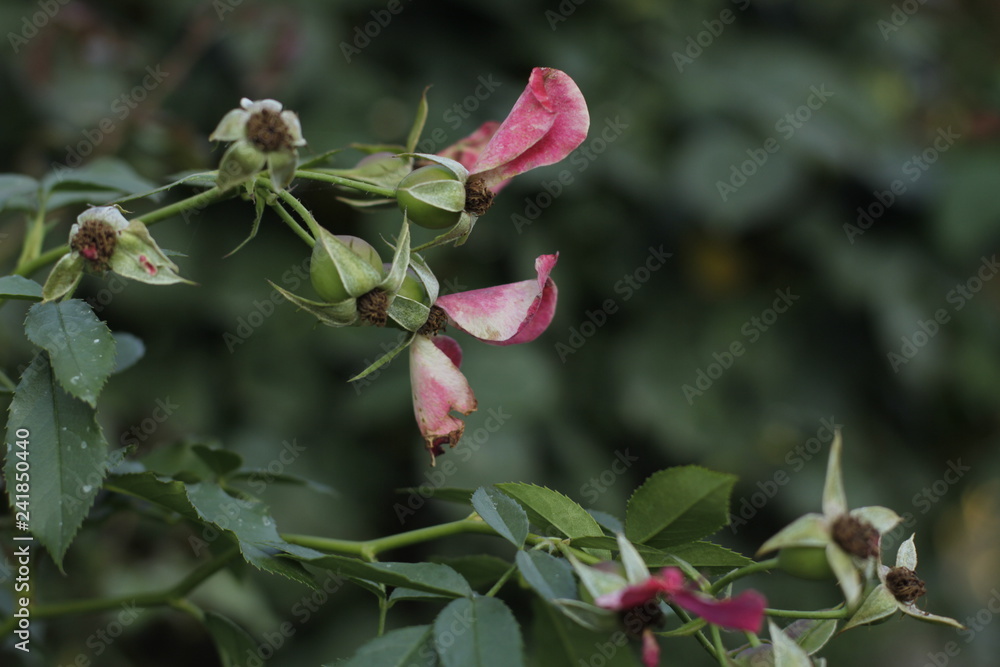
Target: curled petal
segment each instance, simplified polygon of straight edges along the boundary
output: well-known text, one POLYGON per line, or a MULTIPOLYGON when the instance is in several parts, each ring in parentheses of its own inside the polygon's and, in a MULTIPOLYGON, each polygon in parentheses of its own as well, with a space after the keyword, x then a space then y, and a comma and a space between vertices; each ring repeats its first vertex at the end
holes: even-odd
POLYGON ((457 161, 467 169, 471 170, 481 154, 500 126, 499 121, 487 121, 474 132, 456 143, 440 151, 436 155, 457 161))
POLYGON ((660 648, 655 635, 648 627, 643 631, 642 638, 642 659, 645 667, 657 667, 659 664, 660 648))
POLYGON ((594 601, 597 607, 619 611, 643 605, 651 600, 664 591, 664 583, 657 577, 652 577, 646 580, 636 584, 626 586, 615 591, 598 597, 594 601))
POLYGON ((245 127, 250 115, 246 110, 240 109, 233 109, 226 114, 221 120, 216 128, 208 138, 212 141, 236 141, 245 137, 245 127))
POLYGON ((248 98, 241 98, 241 107, 251 114, 263 110, 279 113, 283 110, 283 105, 279 102, 273 99, 265 99, 257 101, 253 101, 248 98))
POLYGON ((444 452, 443 445, 455 446, 463 434, 465 423, 450 414, 452 410, 467 415, 476 410, 477 404, 475 397, 466 379, 459 369, 461 350, 454 340, 446 336, 428 337, 417 335, 410 347, 410 370, 415 414, 417 422, 433 461, 435 456, 444 452))
POLYGON ((297 113, 290 111, 282 111, 280 115, 285 124, 291 138, 291 145, 295 147, 302 146, 307 143, 302 134, 301 126, 297 113))
POLYGON ((563 72, 552 68, 533 68, 528 85, 519 97, 510 113, 497 130, 475 164, 474 173, 482 176, 490 187, 528 170, 560 161, 581 144, 586 137, 590 120, 585 100, 575 82, 563 72))
POLYGON ((557 253, 552 255, 542 255, 537 258, 535 264, 537 279, 443 296, 439 297, 435 304, 444 310, 453 325, 485 342, 500 345, 507 345, 528 342, 538 337, 550 324, 554 315, 557 297, 557 289, 549 274, 559 258, 557 253))
POLYGON ((715 625, 732 629, 737 629, 756 633, 760 631, 763 620, 766 601, 763 595, 754 590, 745 591, 736 597, 720 600, 705 598, 693 592, 684 590, 671 595, 671 601, 715 625))

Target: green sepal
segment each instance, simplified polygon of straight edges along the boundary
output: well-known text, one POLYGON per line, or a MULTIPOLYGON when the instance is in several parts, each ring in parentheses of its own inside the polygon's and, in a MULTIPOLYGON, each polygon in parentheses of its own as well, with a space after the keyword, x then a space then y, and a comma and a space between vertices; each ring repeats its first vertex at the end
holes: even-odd
POLYGON ((430 87, 428 86, 423 89, 414 122, 407 137, 406 146, 406 152, 413 152, 416 148, 425 125, 429 110, 429 105, 427 101, 427 93, 430 87))
POLYGON ((389 351, 365 369, 347 381, 352 382, 365 377, 390 361, 404 349, 408 347, 415 338, 416 334, 412 333, 405 337, 393 350, 389 351))
POLYGON ((218 187, 224 190, 239 184, 245 181, 263 169, 267 161, 267 156, 246 140, 237 140, 229 147, 223 155, 220 161, 216 182, 218 187))
POLYGON ((44 301, 53 301, 72 294, 82 277, 84 270, 85 261, 83 257, 76 253, 71 252, 63 256, 52 269, 43 287, 42 294, 44 301))
POLYGON ((178 268, 157 245, 142 222, 134 220, 120 233, 115 250, 108 262, 110 269, 121 276, 149 284, 159 285, 181 283, 196 284, 179 276, 177 272, 178 268))
POLYGON ((336 303, 324 303, 303 298, 288 291, 272 282, 267 282, 284 297, 300 309, 305 311, 317 318, 322 324, 333 327, 339 327, 350 326, 358 322, 356 303, 356 299, 352 298, 336 303))

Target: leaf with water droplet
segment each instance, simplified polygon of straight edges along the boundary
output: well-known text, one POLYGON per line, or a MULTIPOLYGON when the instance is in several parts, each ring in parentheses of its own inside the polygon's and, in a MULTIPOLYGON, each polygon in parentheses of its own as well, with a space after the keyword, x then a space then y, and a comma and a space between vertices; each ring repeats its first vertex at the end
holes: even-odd
POLYGON ((48 352, 55 377, 63 388, 72 395, 94 406, 98 396, 114 367, 115 342, 106 325, 100 321, 86 302, 77 299, 60 302, 48 302, 35 304, 29 309, 25 322, 25 331, 29 340, 48 352), (84 345, 85 341, 97 341, 96 345, 84 345))

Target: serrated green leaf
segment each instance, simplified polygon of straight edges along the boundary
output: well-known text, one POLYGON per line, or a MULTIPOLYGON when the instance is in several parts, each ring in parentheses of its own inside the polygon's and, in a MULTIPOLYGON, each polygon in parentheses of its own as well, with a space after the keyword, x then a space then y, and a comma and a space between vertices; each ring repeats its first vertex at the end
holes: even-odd
POLYGON ((222 477, 242 466, 243 460, 239 454, 221 448, 209 447, 203 444, 194 444, 191 451, 202 460, 211 469, 215 476, 222 477))
POLYGON ((192 440, 183 440, 155 449, 140 460, 145 469, 158 474, 185 482, 196 482, 215 478, 215 472, 202 457, 194 453, 194 447, 207 444, 192 440))
POLYGON ((471 499, 473 507, 482 519, 499 534, 512 543, 520 550, 523 546, 528 534, 528 518, 523 508, 509 496, 494 488, 479 487, 473 494, 471 499))
POLYGON ((323 483, 289 473, 274 473, 268 470, 256 469, 243 469, 227 475, 228 481, 242 481, 247 482, 255 493, 262 492, 261 486, 265 487, 273 483, 297 486, 302 486, 316 492, 336 497, 338 493, 335 489, 323 483))
POLYGON ((542 551, 533 550, 527 552, 521 551, 516 554, 516 564, 521 575, 530 586, 540 595, 547 600, 564 599, 577 599, 577 584, 573 574, 573 569, 565 559, 555 557, 542 551))
POLYGON ((524 667, 523 644, 520 631, 513 614, 501 600, 490 597, 459 598, 448 604, 438 615, 434 623, 434 641, 441 664, 445 667, 524 667))
POLYGON ((0 299, 14 299, 40 301, 42 298, 42 286, 38 283, 25 277, 18 275, 0 276, 0 299))
POLYGON ((495 486, 519 502, 526 511, 532 523, 545 533, 555 530, 570 538, 593 536, 604 536, 602 529, 589 513, 565 495, 547 488, 525 483, 502 483, 495 486))
POLYGON ((246 561, 262 570, 280 575, 315 588, 314 579, 299 562, 281 557, 285 554, 307 560, 317 557, 321 552, 287 543, 279 535, 274 521, 260 502, 232 497, 216 484, 207 482, 186 485, 188 498, 201 520, 211 523, 235 536, 246 561))
POLYGON ((324 555, 304 560, 313 566, 331 570, 347 576, 398 587, 450 597, 462 597, 472 595, 472 589, 464 578, 448 566, 434 563, 370 563, 356 559, 334 555, 324 555))
POLYGON ((89 305, 82 300, 73 299, 57 303, 37 303, 29 309, 25 322, 25 331, 29 341, 48 351, 54 374, 62 387, 72 395, 94 406, 100 392, 115 366, 115 345, 113 337, 105 324, 98 319, 89 305))
POLYGON ((533 604, 533 636, 535 640, 532 664, 541 667, 576 667, 598 665, 609 667, 638 667, 639 663, 628 645, 629 641, 626 635, 619 630, 595 632, 573 622, 551 606, 535 600, 533 604))
POLYGON ((156 184, 140 176, 128 163, 113 157, 100 157, 81 167, 73 169, 62 168, 47 174, 42 181, 42 187, 45 193, 79 189, 81 185, 103 190, 112 190, 125 194, 148 193, 157 189, 156 184))
POLYGON ((213 640, 223 667, 244 667, 247 654, 257 656, 258 642, 242 628, 231 620, 221 615, 211 611, 206 611, 203 622, 213 640))
POLYGON ((200 522, 200 518, 188 499, 186 485, 182 482, 162 477, 150 471, 111 475, 105 486, 111 491, 120 493, 153 503, 193 521, 200 522))
POLYGON ((432 625, 422 625, 402 628, 388 632, 384 635, 371 640, 358 649, 352 657, 345 661, 329 664, 336 667, 434 667, 439 664, 433 646, 432 625))
MULTIPOLYGON (((48 550, 60 570, 64 555, 93 503, 107 472, 108 447, 92 407, 68 394, 59 387, 45 352, 38 354, 24 372, 10 405, 7 425, 5 478, 10 482, 17 480, 18 462, 28 462, 30 478, 28 497, 30 530, 48 550), (25 447, 16 444, 27 441, 25 447)), ((7 483, 7 491, 11 507, 16 507, 19 491, 15 483, 7 483)))
POLYGON ((588 513, 593 517, 601 527, 613 533, 624 533, 624 523, 618 517, 602 511, 591 509, 587 509, 588 513))
POLYGON ((626 515, 626 535, 634 543, 641 543, 660 548, 681 544, 699 539, 716 531, 728 522, 729 498, 736 479, 733 475, 715 472, 696 466, 686 466, 667 469, 653 474, 637 489, 629 500, 626 515))
POLYGON ((145 355, 145 346, 142 340, 133 334, 124 332, 112 332, 115 343, 115 353, 114 368, 111 374, 117 374, 129 368, 138 362, 145 355))

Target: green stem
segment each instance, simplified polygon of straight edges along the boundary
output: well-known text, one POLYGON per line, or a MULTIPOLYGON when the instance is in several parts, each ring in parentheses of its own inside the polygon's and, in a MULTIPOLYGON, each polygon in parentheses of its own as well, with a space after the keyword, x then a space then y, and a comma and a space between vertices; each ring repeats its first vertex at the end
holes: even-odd
POLYGON ((712 625, 711 624, 710 629, 717 659, 721 667, 728 667, 727 652, 722 642, 721 634, 718 626, 712 625))
POLYGON ((369 561, 373 561, 382 552, 405 547, 439 538, 469 533, 495 534, 495 531, 482 521, 465 519, 366 541, 343 540, 305 535, 284 534, 280 535, 286 542, 323 551, 359 556, 369 561))
MULTIPOLYGON (((706 638, 701 630, 698 630, 692 634, 696 639, 709 654, 716 658, 716 647, 706 638)), ((691 616, 682 608, 674 604, 668 603, 668 604, 684 625, 692 621, 691 616)))
POLYGON ((70 250, 69 245, 62 245, 45 252, 39 255, 33 259, 20 264, 17 267, 13 272, 14 274, 29 277, 38 270, 51 263, 55 262, 70 250))
POLYGON ((28 228, 23 245, 21 254, 18 260, 18 265, 31 261, 38 257, 41 252, 41 248, 45 235, 45 207, 41 206, 32 220, 28 224, 28 228))
MULTIPOLYGON (((239 554, 239 548, 234 546, 195 569, 182 580, 176 584, 163 590, 101 599, 75 600, 44 605, 33 605, 30 609, 32 618, 48 618, 75 614, 99 612, 124 606, 141 607, 149 607, 169 605, 191 612, 194 606, 184 602, 183 598, 192 590, 218 571, 239 554)), ((11 618, 0 626, 0 636, 5 636, 13 630, 15 619, 11 618)), ((201 614, 199 609, 196 614, 201 614)))
POLYGON ((766 615, 776 617, 783 617, 801 619, 836 619, 845 618, 850 614, 846 608, 828 610, 808 611, 804 611, 773 609, 768 608, 764 610, 766 615))
POLYGON ((315 246, 315 240, 291 215, 279 202, 275 201, 271 207, 293 232, 301 238, 305 243, 311 247, 315 246))
POLYGON ((710 594, 715 595, 733 581, 758 572, 771 570, 776 568, 778 564, 778 559, 774 558, 768 560, 755 562, 733 571, 722 577, 712 584, 709 590, 710 594))
POLYGON ((384 188, 367 183, 321 171, 305 170, 298 170, 294 175, 298 177, 340 185, 389 198, 395 198, 395 189, 384 188))
POLYGON ((307 225, 314 238, 318 238, 321 233, 321 228, 310 211, 295 197, 285 190, 276 194, 293 209, 307 225))
POLYGON ((498 580, 485 595, 487 597, 494 597, 517 569, 517 565, 512 565, 498 580))

